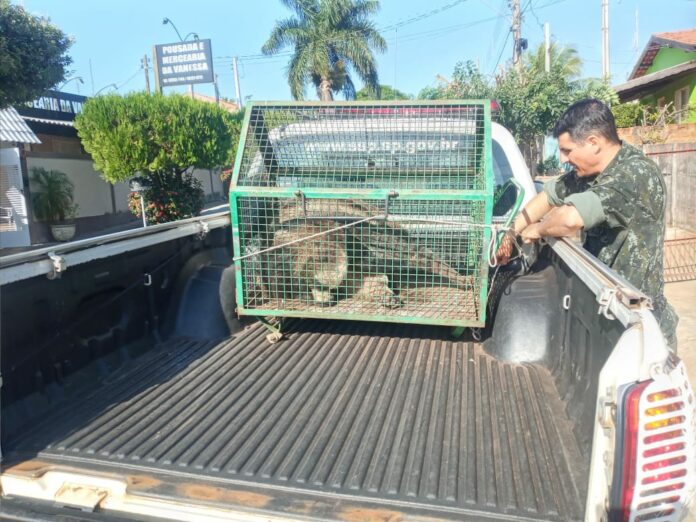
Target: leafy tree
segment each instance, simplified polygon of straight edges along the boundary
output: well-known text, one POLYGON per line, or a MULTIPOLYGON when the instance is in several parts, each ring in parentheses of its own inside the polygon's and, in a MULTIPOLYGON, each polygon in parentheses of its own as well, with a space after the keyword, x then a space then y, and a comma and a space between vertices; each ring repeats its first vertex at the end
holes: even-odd
POLYGON ((587 98, 595 98, 610 106, 612 106, 619 103, 619 96, 606 82, 598 78, 578 79, 573 84, 576 100, 587 98))
MULTIPOLYGON (((574 48, 570 47, 561 46, 554 42, 550 44, 549 52, 550 60, 550 72, 567 80, 571 80, 579 77, 582 70, 582 61, 574 48)), ((545 48, 542 43, 533 51, 524 55, 524 66, 528 73, 532 74, 545 73, 545 48)))
POLYGON ((379 84, 376 63, 372 48, 381 53, 386 50, 386 43, 369 19, 379 8, 378 0, 281 0, 285 5, 295 12, 296 16, 278 21, 262 48, 263 54, 274 55, 287 46, 293 47, 293 54, 288 65, 287 74, 292 97, 298 100, 304 99, 306 85, 311 82, 315 86, 319 99, 325 101, 333 100, 334 93, 342 92, 347 99, 355 99, 355 88, 348 69, 353 69, 373 95, 379 96, 379 84))
POLYGON ((416 97, 417 99, 424 100, 429 100, 444 99, 444 95, 440 87, 441 86, 428 86, 421 89, 416 97))
POLYGON ((494 98, 495 91, 495 87, 489 78, 482 74, 474 62, 470 60, 463 62, 458 62, 455 66, 451 80, 449 80, 441 76, 437 76, 438 84, 435 86, 430 86, 423 89, 419 92, 417 98, 434 100, 441 99, 481 99, 494 98))
POLYGON ((364 87, 357 92, 356 99, 359 100, 408 100, 413 98, 412 96, 390 86, 386 85, 380 85, 380 93, 378 97, 366 87, 364 87))
POLYGON ((644 113, 644 106, 636 102, 631 102, 627 103, 622 103, 612 106, 612 112, 614 116, 617 128, 623 128, 636 126, 641 124, 644 113))
POLYGON ((531 145, 538 136, 547 134, 568 106, 577 99, 572 86, 564 77, 553 73, 535 74, 529 74, 523 69, 521 73, 514 69, 510 69, 500 81, 495 90, 495 96, 500 106, 499 118, 501 123, 510 130, 520 143, 531 145))
POLYGON ((557 120, 569 105, 580 99, 593 97, 611 105, 618 102, 617 94, 601 80, 579 78, 582 63, 575 50, 553 44, 550 51, 551 63, 550 71, 545 73, 543 45, 524 59, 522 69, 510 68, 494 80, 482 74, 472 61, 461 62, 455 67, 451 81, 440 78, 438 86, 425 88, 418 94, 421 99, 480 99, 491 98, 497 100, 499 105, 498 120, 512 132, 531 165, 536 165, 539 159, 543 136, 547 135, 557 120))
POLYGON ((458 62, 455 66, 451 81, 445 84, 443 94, 445 98, 454 99, 483 99, 493 97, 494 89, 491 85, 489 80, 482 74, 474 62, 470 61, 458 62))
POLYGON ((20 104, 35 99, 45 91, 63 80, 72 61, 66 53, 72 43, 71 39, 47 19, 30 15, 23 7, 10 4, 9 0, 0 0, 0 108, 15 104, 20 104))
POLYGON ((146 194, 146 199, 161 206, 150 216, 152 222, 161 222, 175 218, 185 217, 198 213, 203 199, 196 196, 200 188, 186 172, 193 168, 213 168, 231 163, 234 116, 214 105, 179 95, 162 96, 134 93, 126 96, 110 95, 96 97, 86 101, 82 113, 76 116, 75 126, 85 148, 92 156, 96 167, 104 179, 112 183, 129 180, 138 174, 150 183, 151 187, 146 194))

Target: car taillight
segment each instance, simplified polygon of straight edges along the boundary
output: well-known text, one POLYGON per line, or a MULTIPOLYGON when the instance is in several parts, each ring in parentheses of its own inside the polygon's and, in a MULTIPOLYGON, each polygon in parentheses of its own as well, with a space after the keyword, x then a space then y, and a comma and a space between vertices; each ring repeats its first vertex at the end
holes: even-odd
POLYGON ((663 374, 652 380, 634 384, 624 393, 621 432, 617 435, 623 438, 620 468, 622 475, 615 478, 620 486, 619 494, 614 496, 620 503, 612 518, 628 522, 655 520, 676 520, 680 516, 687 493, 694 488, 694 411, 695 407, 693 394, 681 370, 681 378, 673 379, 663 374))

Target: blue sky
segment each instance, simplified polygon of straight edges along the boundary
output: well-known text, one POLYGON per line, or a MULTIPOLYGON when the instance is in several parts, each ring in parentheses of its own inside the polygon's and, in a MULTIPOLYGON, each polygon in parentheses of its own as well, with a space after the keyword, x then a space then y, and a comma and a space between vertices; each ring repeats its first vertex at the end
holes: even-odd
MULTIPOLYGON (((219 75, 221 96, 235 98, 230 56, 240 56, 240 77, 242 96, 257 100, 288 100, 290 95, 285 76, 288 56, 260 57, 260 49, 277 20, 289 16, 290 12, 277 0, 13 0, 34 14, 46 16, 76 41, 71 49, 73 76, 84 78, 84 85, 72 80, 62 90, 87 95, 115 83, 121 93, 144 89, 145 81, 140 62, 144 54, 151 56, 152 45, 178 41, 173 28, 162 24, 163 17, 171 18, 182 35, 192 32, 212 40, 215 72, 219 75)), ((437 76, 449 77, 457 61, 470 60, 477 62, 484 73, 491 74, 497 63, 505 63, 512 55, 508 0, 381 0, 381 10, 373 21, 388 42, 388 52, 378 55, 380 82, 414 95, 423 87, 436 84, 437 76)), ((610 43, 612 83, 617 84, 625 80, 651 33, 696 27, 696 0, 610 0, 610 43)), ((601 72, 601 0, 520 0, 524 10, 522 34, 534 48, 543 41, 542 23, 549 21, 553 40, 563 45, 575 47, 584 63, 584 76, 599 77, 601 72)), ((213 95, 213 86, 200 84, 195 87, 197 92, 213 95)), ((314 91, 308 87, 307 97, 314 100, 314 91)), ((173 87, 166 91, 186 89, 173 87)))

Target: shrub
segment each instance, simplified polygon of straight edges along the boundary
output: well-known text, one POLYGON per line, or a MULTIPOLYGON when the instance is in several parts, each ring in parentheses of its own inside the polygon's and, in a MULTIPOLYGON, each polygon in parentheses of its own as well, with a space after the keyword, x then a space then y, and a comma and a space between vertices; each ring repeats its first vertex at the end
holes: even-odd
POLYGON ((611 110, 614 116, 617 128, 623 128, 641 125, 643 120, 644 110, 644 106, 639 103, 621 103, 613 106, 611 110))
POLYGON ((33 196, 32 201, 35 215, 38 219, 52 223, 56 223, 74 218, 78 207, 74 203, 74 184, 68 177, 66 173, 56 170, 50 170, 40 167, 32 167, 32 172, 33 196))
MULTIPOLYGON (((191 174, 185 174, 180 177, 173 177, 164 184, 157 181, 142 192, 144 198, 146 219, 148 224, 157 224, 192 217, 198 215, 203 207, 204 194, 201 182, 191 174)), ((135 192, 130 192, 128 201, 130 212, 142 218, 140 195, 135 192)))

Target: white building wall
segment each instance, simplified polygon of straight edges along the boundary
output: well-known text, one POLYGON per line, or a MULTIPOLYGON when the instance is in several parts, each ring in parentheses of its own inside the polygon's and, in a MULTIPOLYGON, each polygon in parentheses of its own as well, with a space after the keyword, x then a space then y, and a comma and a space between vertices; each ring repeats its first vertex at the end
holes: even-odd
MULTIPOLYGON (((30 180, 32 167, 40 167, 50 170, 58 170, 66 173, 75 185, 75 202, 79 205, 77 217, 99 216, 113 212, 110 184, 104 181, 98 172, 94 170, 92 160, 56 158, 36 157, 28 156, 27 161, 30 180)), ((206 196, 215 193, 222 196, 223 186, 216 169, 210 171, 206 169, 195 169, 194 176, 202 182, 204 192, 206 196)), ((128 202, 129 186, 127 182, 121 182, 114 185, 114 198, 117 212, 128 212, 128 202)), ((30 181, 30 190, 34 189, 30 181)))
POLYGON ((214 169, 210 170, 206 169, 195 169, 193 172, 194 177, 201 181, 204 192, 206 196, 213 194, 217 194, 224 197, 222 182, 219 175, 219 169, 214 169))
POLYGON ((74 184, 75 202, 78 206, 77 217, 98 216, 113 212, 110 185, 101 178, 98 172, 93 169, 93 163, 89 160, 57 158, 34 157, 30 156, 27 159, 27 167, 29 172, 30 190, 35 190, 31 182, 33 167, 39 167, 49 170, 57 170, 66 173, 74 184))
POLYGON ((114 185, 114 191, 116 210, 118 212, 129 212, 128 203, 128 196, 130 192, 129 184, 125 182, 121 182, 114 185))

